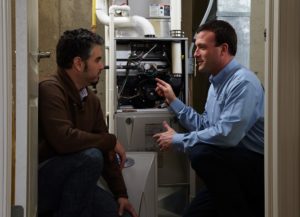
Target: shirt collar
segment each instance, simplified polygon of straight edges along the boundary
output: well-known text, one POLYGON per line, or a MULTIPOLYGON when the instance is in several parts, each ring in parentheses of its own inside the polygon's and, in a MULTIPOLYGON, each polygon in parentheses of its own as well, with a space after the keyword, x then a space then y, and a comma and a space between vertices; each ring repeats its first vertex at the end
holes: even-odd
POLYGON ((85 87, 78 91, 74 83, 67 73, 62 69, 58 68, 57 74, 60 80, 65 84, 64 86, 67 92, 67 93, 74 102, 78 104, 82 102, 86 98, 88 94, 88 90, 87 87, 85 87), (82 92, 84 93, 81 93, 82 92))
POLYGON ((239 63, 234 59, 232 59, 218 74, 214 76, 212 74, 209 78, 209 80, 213 85, 214 87, 218 87, 219 85, 223 83, 224 80, 233 73, 236 71, 232 69, 237 68, 235 67, 239 66, 239 63))
POLYGON ((86 87, 84 88, 82 88, 79 93, 80 95, 80 97, 81 101, 85 101, 83 100, 88 96, 88 92, 86 87))

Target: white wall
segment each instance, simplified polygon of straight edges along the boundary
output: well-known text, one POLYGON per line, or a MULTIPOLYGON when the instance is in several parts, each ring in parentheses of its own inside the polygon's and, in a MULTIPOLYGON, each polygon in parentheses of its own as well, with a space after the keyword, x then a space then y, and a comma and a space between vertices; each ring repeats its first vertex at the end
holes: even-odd
POLYGON ((11 28, 11 13, 10 15, 11 8, 10 1, 0 1, 0 216, 7 217, 5 216, 10 216, 11 204, 11 141, 12 137, 11 130, 11 120, 12 102, 11 98, 12 94, 11 77, 11 36, 10 32, 11 28))

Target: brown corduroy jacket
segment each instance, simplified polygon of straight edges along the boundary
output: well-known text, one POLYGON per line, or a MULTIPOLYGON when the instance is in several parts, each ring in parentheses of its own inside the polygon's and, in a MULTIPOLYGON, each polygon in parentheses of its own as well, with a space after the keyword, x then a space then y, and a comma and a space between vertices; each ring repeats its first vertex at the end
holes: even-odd
POLYGON ((64 71, 58 70, 57 75, 53 75, 41 81, 39 85, 39 162, 42 162, 54 156, 61 155, 70 154, 78 152, 88 148, 97 148, 102 151, 104 158, 103 176, 116 198, 121 197, 127 197, 126 189, 121 171, 118 164, 114 150, 116 143, 116 138, 113 134, 109 134, 104 119, 99 99, 93 92, 88 89, 88 96, 81 101, 79 93, 71 79, 64 71))

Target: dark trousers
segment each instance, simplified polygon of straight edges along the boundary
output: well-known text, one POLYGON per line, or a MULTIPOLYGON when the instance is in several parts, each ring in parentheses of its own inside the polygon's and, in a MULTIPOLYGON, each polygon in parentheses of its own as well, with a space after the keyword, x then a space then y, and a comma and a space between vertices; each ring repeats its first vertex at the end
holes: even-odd
POLYGON ((39 168, 38 179, 38 209, 39 217, 43 216, 64 217, 117 217, 118 206, 112 194, 97 186, 97 182, 101 174, 103 166, 103 157, 102 152, 95 148, 91 148, 78 153, 66 155, 58 156, 51 159, 39 168))
POLYGON ((196 171, 196 173, 204 182, 206 187, 198 193, 185 212, 184 217, 264 217, 264 156, 239 146, 232 148, 222 148, 211 145, 200 143, 189 149, 189 157, 191 161, 192 168, 196 171))

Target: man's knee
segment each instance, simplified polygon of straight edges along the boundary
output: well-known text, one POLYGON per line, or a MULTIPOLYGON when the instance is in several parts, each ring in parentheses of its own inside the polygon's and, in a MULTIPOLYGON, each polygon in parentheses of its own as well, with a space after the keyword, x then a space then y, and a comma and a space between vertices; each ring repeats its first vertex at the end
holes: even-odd
POLYGON ((99 149, 95 148, 90 148, 81 152, 80 154, 83 159, 85 163, 85 164, 93 166, 100 166, 100 170, 102 170, 104 162, 103 158, 103 154, 102 153, 99 149))

